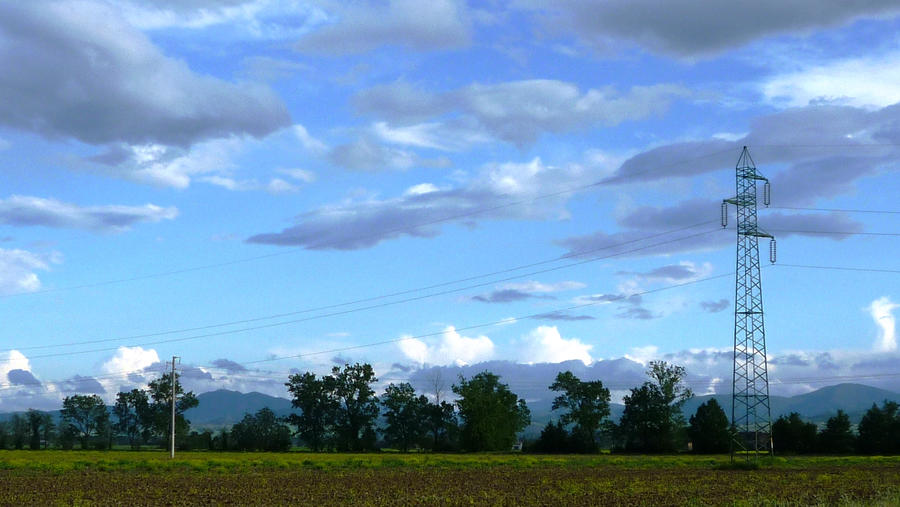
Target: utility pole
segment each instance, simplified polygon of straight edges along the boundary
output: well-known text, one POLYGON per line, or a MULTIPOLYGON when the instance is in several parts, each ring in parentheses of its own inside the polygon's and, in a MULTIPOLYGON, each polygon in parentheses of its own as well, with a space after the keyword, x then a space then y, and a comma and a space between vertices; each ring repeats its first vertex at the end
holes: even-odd
POLYGON ((736 433, 731 446, 731 460, 737 452, 743 452, 748 460, 752 456, 757 459, 761 453, 773 453, 765 336, 758 242, 759 238, 770 238, 770 262, 775 263, 775 240, 773 236, 759 229, 757 222, 757 181, 764 181, 763 201, 767 207, 770 203, 770 186, 768 180, 759 174, 745 145, 736 166, 736 196, 722 202, 722 226, 726 227, 728 215, 727 204, 736 205, 737 219, 737 246, 736 265, 732 424, 736 433))
POLYGON ((176 411, 176 376, 175 369, 177 356, 173 356, 172 359, 171 382, 172 387, 171 402, 171 422, 170 445, 170 459, 174 459, 175 453, 175 433, 176 411))

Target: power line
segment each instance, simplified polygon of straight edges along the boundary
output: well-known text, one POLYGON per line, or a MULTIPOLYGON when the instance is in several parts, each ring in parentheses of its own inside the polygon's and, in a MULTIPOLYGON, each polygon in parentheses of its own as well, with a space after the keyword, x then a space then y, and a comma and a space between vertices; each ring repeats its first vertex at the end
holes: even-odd
POLYGON ((790 264, 780 263, 775 265, 778 267, 786 267, 812 269, 831 270, 845 271, 862 272, 885 273, 900 274, 900 270, 888 269, 867 268, 853 267, 830 266, 810 265, 790 264))
MULTIPOLYGON (((342 315, 450 294, 534 275, 552 272, 644 250, 716 232, 717 228, 599 257, 595 257, 559 266, 539 270, 466 286, 403 299, 327 313, 289 321, 199 336, 206 337, 284 325, 342 315)), ((366 298, 348 302, 301 310, 189 328, 185 328, 131 336, 74 342, 60 344, 7 348, 0 351, 45 349, 114 342, 212 329, 268 320, 368 302, 430 289, 484 277, 523 269, 523 266, 496 272, 433 285, 417 289, 412 289, 391 294, 366 298)), ((705 222, 672 231, 653 235, 588 251, 583 251, 571 256, 582 256, 590 252, 613 248, 711 223, 705 222)), ((84 351, 38 355, 31 358, 57 357, 63 355, 115 350, 116 347, 84 351)), ((151 342, 132 346, 154 345, 196 339, 196 336, 151 342)), ((532 267, 569 258, 565 256, 550 260, 524 265, 524 267, 532 267)))
POLYGON ((832 212, 855 213, 878 214, 900 214, 900 211, 890 210, 851 209, 837 208, 822 208, 800 207, 769 206, 762 210, 769 209, 794 210, 797 211, 813 211, 832 212))

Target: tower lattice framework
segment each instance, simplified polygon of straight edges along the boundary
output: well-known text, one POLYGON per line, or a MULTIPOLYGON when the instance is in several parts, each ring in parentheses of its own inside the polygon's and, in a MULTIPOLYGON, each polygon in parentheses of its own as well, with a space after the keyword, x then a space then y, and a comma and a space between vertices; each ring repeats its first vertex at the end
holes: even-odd
POLYGON ((764 181, 764 203, 769 205, 770 189, 768 180, 759 174, 745 145, 736 166, 736 197, 723 201, 723 226, 727 224, 727 204, 736 205, 737 234, 733 382, 732 419, 735 435, 732 447, 732 457, 738 452, 749 458, 772 452, 771 426, 764 319, 758 242, 760 238, 770 238, 770 261, 775 262, 775 248, 774 237, 760 229, 757 222, 757 185, 759 181, 764 181))

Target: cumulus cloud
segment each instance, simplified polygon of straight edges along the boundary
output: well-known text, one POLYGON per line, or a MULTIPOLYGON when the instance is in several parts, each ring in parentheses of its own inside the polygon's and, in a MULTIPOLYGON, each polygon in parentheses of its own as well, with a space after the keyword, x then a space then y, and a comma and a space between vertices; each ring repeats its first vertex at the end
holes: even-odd
POLYGON ((0 249, 0 295, 4 295, 33 292, 41 289, 42 285, 37 272, 49 270, 52 264, 61 262, 61 256, 57 254, 40 254, 18 249, 0 249))
POLYGON ((628 359, 634 361, 643 365, 647 365, 650 361, 658 359, 660 355, 658 347, 653 345, 648 345, 641 347, 633 347, 630 352, 623 357, 628 359))
POLYGON ((470 37, 470 28, 464 4, 456 0, 436 0, 425 2, 414 0, 389 0, 385 3, 366 0, 361 2, 329 4, 332 10, 329 20, 302 36, 294 46, 299 52, 323 55, 344 55, 368 52, 381 46, 397 46, 418 51, 455 48, 468 44, 470 37))
POLYGON ((106 2, 44 0, 32 2, 0 2, 0 37, 4 40, 0 54, 0 67, 17 71, 0 74, 0 86, 4 91, 4 100, 0 106, 0 124, 53 138, 72 138, 89 144, 126 143, 134 145, 153 143, 178 146, 186 146, 204 139, 241 135, 261 137, 291 123, 286 108, 271 90, 257 85, 237 84, 194 73, 181 61, 167 57, 143 34, 130 26, 120 13, 106 2))
POLYGON ((175 207, 162 207, 151 204, 140 206, 114 205, 84 206, 59 201, 55 199, 15 195, 5 199, 0 199, 0 223, 15 226, 41 226, 57 228, 71 228, 115 232, 127 230, 135 224, 145 222, 155 222, 174 219, 179 213, 175 207))
POLYGON ((530 197, 562 190, 586 181, 594 181, 598 168, 575 164, 565 167, 548 166, 538 158, 525 163, 486 164, 478 175, 457 187, 442 189, 430 184, 416 185, 399 197, 383 199, 368 197, 324 206, 297 217, 298 224, 277 233, 258 234, 247 239, 247 242, 291 246, 303 246, 310 249, 328 249, 351 250, 371 247, 383 241, 401 236, 430 237, 438 234, 440 222, 463 222, 471 225, 476 220, 505 219, 543 219, 567 216, 562 207, 569 194, 521 203, 530 197), (508 206, 512 202, 520 203, 515 206, 508 206))
POLYGON ((12 369, 7 374, 7 380, 13 385, 31 386, 33 387, 40 386, 41 382, 29 371, 21 369, 12 369))
POLYGON ((447 365, 452 364, 463 365, 490 359, 494 354, 494 344, 488 336, 468 337, 459 334, 453 326, 448 326, 441 335, 440 340, 437 344, 430 345, 421 340, 413 338, 407 338, 398 342, 398 347, 406 358, 420 365, 447 365))
POLYGON ((110 359, 103 364, 101 368, 105 373, 112 374, 119 374, 131 372, 140 372, 147 368, 160 362, 157 352, 153 349, 144 349, 139 346, 131 347, 121 346, 110 359))
POLYGON ((734 167, 743 146, 749 146, 754 157, 767 165, 786 164, 788 168, 774 175, 761 168, 761 172, 771 178, 775 203, 781 206, 803 206, 821 198, 833 197, 853 189, 853 181, 881 170, 890 170, 900 150, 896 146, 900 140, 900 106, 889 106, 875 110, 847 106, 815 105, 790 109, 752 119, 748 133, 733 141, 718 139, 679 142, 661 145, 635 155, 624 162, 605 182, 611 184, 634 183, 691 176, 734 167))
POLYGON ((224 358, 220 358, 222 359, 217 359, 212 362, 212 365, 218 368, 224 369, 228 372, 240 372, 248 370, 244 366, 234 361, 224 358))
POLYGON ((824 64, 807 66, 797 71, 776 75, 763 82, 762 89, 764 96, 771 102, 781 106, 800 107, 816 103, 831 103, 849 105, 860 107, 885 107, 900 102, 900 93, 893 84, 900 80, 900 71, 897 66, 900 61, 900 53, 893 52, 882 55, 832 61, 824 64))
MULTIPOLYGON (((467 125, 469 130, 481 131, 492 137, 521 146, 531 145, 544 133, 558 133, 595 125, 614 126, 627 121, 639 120, 665 112, 672 100, 690 95, 689 90, 677 85, 636 86, 623 93, 611 87, 592 89, 582 93, 576 85, 562 81, 541 79, 508 82, 489 85, 475 84, 456 90, 432 95, 402 81, 373 88, 356 95, 354 102, 358 110, 397 123, 406 123, 440 118, 460 128, 467 125)), ((428 145, 439 148, 444 146, 425 134, 438 128, 433 122, 391 131, 396 139, 403 138, 410 144, 428 145)), ((388 131, 388 124, 382 122, 380 129, 388 131)), ((470 134, 474 140, 479 138, 478 134, 470 134)))
POLYGON ((654 52, 685 57, 693 57, 713 54, 763 38, 785 34, 806 35, 815 30, 841 25, 860 18, 887 19, 900 13, 900 7, 891 0, 823 3, 817 0, 799 0, 788 2, 769 0, 736 3, 723 0, 676 0, 667 2, 663 10, 655 0, 610 0, 599 2, 588 0, 525 0, 519 4, 540 13, 539 18, 558 33, 573 34, 588 45, 603 48, 621 45, 622 41, 640 46, 654 52))
POLYGON ((562 337, 557 327, 553 326, 539 326, 521 339, 521 344, 519 348, 519 360, 525 363, 557 363, 569 360, 578 360, 587 365, 593 361, 589 351, 594 346, 582 342, 576 338, 567 339, 562 337))
POLYGON ((75 375, 74 377, 55 384, 54 387, 64 393, 91 394, 96 394, 101 395, 107 393, 107 390, 95 377, 75 375))
POLYGON ((875 350, 886 352, 897 351, 896 320, 893 311, 900 307, 900 305, 892 301, 887 297, 882 297, 873 301, 870 305, 868 309, 875 323, 879 328, 879 336, 875 346, 875 350))

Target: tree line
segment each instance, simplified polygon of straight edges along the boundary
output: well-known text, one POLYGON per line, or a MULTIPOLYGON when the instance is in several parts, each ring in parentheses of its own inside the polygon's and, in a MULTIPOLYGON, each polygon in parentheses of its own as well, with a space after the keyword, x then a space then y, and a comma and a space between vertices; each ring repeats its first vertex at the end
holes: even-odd
MULTIPOLYGON (((373 389, 378 380, 371 365, 356 363, 333 368, 330 374, 299 373, 290 376, 286 385, 295 412, 282 418, 266 407, 219 432, 193 431, 183 413, 200 402, 192 392, 184 392, 176 373, 176 446, 181 449, 287 451, 298 441, 313 451, 365 452, 388 446, 404 453, 414 449, 433 451, 509 451, 518 441, 518 436, 532 421, 527 404, 493 373, 485 371, 468 378, 460 377, 450 388, 455 397, 452 403, 443 398, 442 387, 436 385, 432 398, 418 393, 410 383, 389 384, 379 397, 373 389)), ((570 371, 560 372, 548 389, 556 394, 551 405, 554 416, 534 441, 526 443, 523 450, 542 453, 590 453, 605 448, 627 452, 656 453, 689 450, 699 453, 728 453, 734 434, 725 412, 714 398, 707 401, 686 421, 681 407, 694 395, 685 385, 686 369, 661 361, 648 363, 648 380, 624 396, 624 411, 618 422, 610 420, 610 392, 601 381, 582 381, 570 371)), ((109 449, 117 442, 138 449, 145 445, 169 446, 172 375, 167 373, 144 388, 118 393, 111 410, 98 395, 73 395, 65 398, 58 422, 49 413, 31 410, 0 423, 0 449, 39 449, 54 448, 109 449)), ((777 418, 771 429, 776 453, 900 453, 900 405, 886 400, 882 406, 872 405, 854 432, 848 415, 840 410, 821 429, 794 413, 777 418)))

